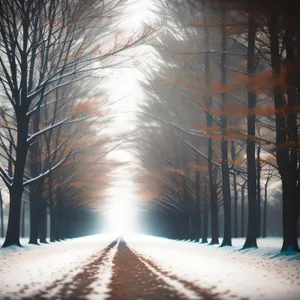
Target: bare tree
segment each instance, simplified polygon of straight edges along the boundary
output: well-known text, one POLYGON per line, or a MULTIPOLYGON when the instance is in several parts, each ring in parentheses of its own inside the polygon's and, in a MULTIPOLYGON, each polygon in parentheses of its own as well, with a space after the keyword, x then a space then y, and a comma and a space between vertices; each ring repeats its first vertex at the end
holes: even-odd
MULTIPOLYGON (((33 133, 29 132, 29 124, 34 114, 43 104, 45 98, 59 89, 73 82, 81 80, 92 74, 93 70, 100 70, 121 62, 113 59, 120 52, 138 44, 149 32, 143 30, 133 37, 126 39, 116 45, 112 43, 110 37, 103 37, 100 29, 105 18, 110 22, 110 14, 124 1, 116 1, 100 2, 95 0, 74 2, 55 0, 44 2, 36 1, 0 0, 0 45, 2 54, 0 60, 0 81, 7 101, 13 109, 16 127, 15 131, 16 141, 14 146, 13 173, 10 177, 2 167, 0 170, 1 176, 10 191, 10 205, 8 227, 4 246, 19 245, 20 212, 23 184, 29 184, 41 177, 39 176, 28 180, 24 183, 24 168, 29 147, 34 144, 39 137, 61 125, 74 120, 74 116, 69 116, 33 133), (101 48, 98 44, 92 43, 95 39, 101 37, 101 48)), ((64 159, 55 166, 52 166, 52 170, 62 164, 64 159)), ((42 176, 48 175, 47 170, 42 176)))

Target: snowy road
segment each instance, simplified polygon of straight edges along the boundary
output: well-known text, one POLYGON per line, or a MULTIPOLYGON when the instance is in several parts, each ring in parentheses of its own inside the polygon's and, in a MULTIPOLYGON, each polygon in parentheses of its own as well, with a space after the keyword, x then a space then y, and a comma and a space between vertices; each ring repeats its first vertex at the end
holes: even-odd
POLYGON ((146 236, 125 236, 123 240, 110 235, 97 235, 38 247, 27 245, 22 249, 0 249, 0 299, 135 299, 246 299, 299 300, 300 290, 300 261, 298 256, 280 257, 273 257, 278 251, 280 239, 264 239, 259 250, 238 251, 240 240, 235 240, 236 247, 221 248, 193 243, 176 241, 146 236))

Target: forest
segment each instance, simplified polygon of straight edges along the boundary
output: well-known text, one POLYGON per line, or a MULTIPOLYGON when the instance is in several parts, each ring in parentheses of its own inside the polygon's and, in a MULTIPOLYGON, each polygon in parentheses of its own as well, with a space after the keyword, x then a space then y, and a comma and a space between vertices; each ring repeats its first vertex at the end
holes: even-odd
POLYGON ((109 184, 107 175, 115 168, 116 163, 105 159, 106 155, 118 147, 124 137, 110 135, 109 129, 113 115, 110 109, 114 104, 106 93, 103 84, 114 68, 128 61, 128 56, 120 54, 138 45, 152 33, 151 28, 144 27, 130 35, 116 27, 120 21, 115 20, 124 8, 124 1, 62 1, 58 0, 42 1, 20 1, 0 0, 0 34, 1 130, 0 136, 1 150, 1 160, 0 175, 3 183, 1 189, 8 191, 9 199, 6 203, 9 207, 8 224, 4 233, 4 200, 0 204, 1 236, 5 236, 4 247, 20 244, 19 237, 24 235, 21 220, 24 224, 24 209, 21 210, 23 197, 30 204, 30 244, 47 243, 47 212, 50 216, 50 242, 70 237, 87 234, 89 226, 93 226, 94 212, 105 195, 105 190, 109 184))
POLYGON ((210 243, 230 246, 232 237, 246 237, 244 247, 257 247, 256 239, 268 235, 283 236, 282 251, 299 251, 297 240, 299 234, 300 184, 298 121, 299 107, 300 58, 299 1, 185 1, 175 0, 157 4, 158 27, 142 28, 132 35, 118 38, 112 30, 117 24, 115 18, 122 7, 123 1, 89 1, 85 3, 54 0, 45 1, 1 1, 1 137, 1 179, 9 194, 9 215, 6 234, 4 230, 3 201, 1 201, 1 236, 6 236, 4 246, 19 245, 20 223, 24 218, 21 209, 22 195, 26 194, 30 205, 30 243, 46 242, 47 229, 46 212, 50 213, 50 240, 54 241, 84 232, 85 219, 91 221, 93 212, 109 183, 106 175, 117 166, 117 162, 106 162, 105 155, 119 146, 122 137, 105 133, 114 118, 112 104, 100 83, 109 77, 109 71, 134 58, 124 59, 119 53, 146 43, 153 53, 152 65, 147 65, 147 72, 140 81, 145 101, 139 101, 135 122, 136 130, 128 139, 125 146, 141 162, 135 177, 142 198, 141 207, 168 225, 168 237, 198 240, 205 244, 210 237, 210 243))
POLYGON ((160 13, 164 20, 164 30, 151 44, 157 60, 142 84, 147 101, 141 104, 138 119, 139 133, 135 140, 135 150, 144 168, 137 179, 141 186, 146 198, 155 199, 147 204, 155 213, 154 219, 163 219, 170 225, 164 234, 175 239, 187 239, 224 246, 231 246, 232 238, 245 237, 244 248, 257 247, 257 238, 269 236, 283 236, 282 251, 298 251, 300 191, 299 180, 299 134, 300 26, 297 16, 299 12, 299 1, 174 1, 161 5, 160 13))
POLYGON ((225 300, 230 298, 253 300, 298 300, 300 292, 300 53, 300 0, 68 0, 0 0, 0 244, 0 299, 121 299, 183 299, 225 300))

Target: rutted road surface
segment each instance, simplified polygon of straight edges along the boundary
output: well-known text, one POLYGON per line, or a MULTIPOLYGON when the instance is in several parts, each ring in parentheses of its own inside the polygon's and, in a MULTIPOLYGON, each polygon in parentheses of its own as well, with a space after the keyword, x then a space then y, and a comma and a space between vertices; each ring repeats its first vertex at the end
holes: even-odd
POLYGON ((141 299, 151 299, 155 300, 162 299, 198 299, 215 300, 216 298, 206 290, 202 290, 191 283, 173 276, 168 275, 167 273, 160 269, 153 263, 140 255, 129 248, 124 240, 121 240, 118 245, 118 250, 114 260, 112 280, 110 286, 110 290, 111 290, 109 299, 113 300, 116 299, 124 300, 141 299))
POLYGON ((217 295, 206 289, 201 289, 193 283, 169 274, 157 266, 152 262, 129 248, 125 241, 119 238, 114 241, 105 248, 89 257, 86 263, 82 265, 76 274, 70 277, 67 273, 63 278, 56 280, 52 283, 39 291, 26 297, 22 296, 26 290, 30 290, 30 286, 22 286, 19 291, 14 297, 8 297, 0 298, 9 300, 14 299, 33 300, 42 299, 98 299, 119 300, 151 299, 155 300, 166 299, 195 299, 218 300, 217 295))

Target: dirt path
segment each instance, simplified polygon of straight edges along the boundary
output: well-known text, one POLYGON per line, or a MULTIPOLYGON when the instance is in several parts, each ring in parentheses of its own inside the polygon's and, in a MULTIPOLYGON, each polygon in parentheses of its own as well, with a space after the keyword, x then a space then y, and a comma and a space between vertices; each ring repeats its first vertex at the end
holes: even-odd
POLYGON ((190 299, 213 300, 219 300, 218 295, 207 289, 202 289, 190 282, 172 275, 161 269, 152 262, 129 248, 124 240, 117 239, 104 249, 91 256, 86 264, 82 266, 79 272, 71 278, 66 275, 65 277, 55 281, 50 285, 30 296, 24 297, 24 292, 31 288, 25 285, 13 298, 9 297, 3 298, 8 300, 15 299, 27 300, 50 299, 68 300, 87 299, 128 300, 163 300, 176 299, 181 300, 190 299), (98 297, 94 287, 100 284, 100 279, 107 271, 107 267, 112 275, 111 280, 106 281, 105 285, 106 295, 103 291, 98 297))
POLYGON ((118 246, 118 251, 114 259, 113 276, 110 286, 110 296, 109 300, 122 300, 149 299, 153 300, 174 299, 192 299, 217 300, 217 295, 213 295, 209 290, 201 289, 191 283, 173 276, 169 275, 150 261, 140 256, 128 247, 125 241, 121 240, 118 246))
MULTIPOLYGON (((76 274, 73 278, 68 279, 67 277, 62 278, 53 282, 50 286, 48 286, 42 291, 28 297, 23 297, 19 298, 19 296, 23 294, 26 289, 31 287, 26 286, 20 290, 16 296, 18 299, 27 300, 59 299, 69 300, 82 299, 86 299, 93 291, 92 284, 97 280, 97 276, 105 259, 108 255, 111 250, 118 244, 118 240, 116 240, 99 252, 94 254, 89 260, 89 263, 83 266, 80 272, 76 274)), ((11 300, 16 298, 5 297, 4 300, 11 300)))

